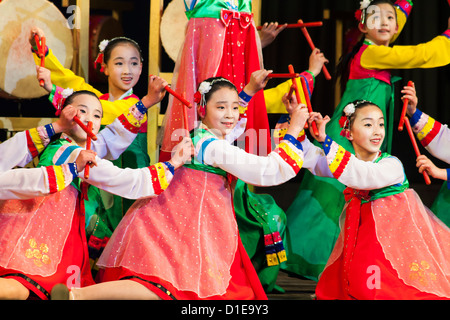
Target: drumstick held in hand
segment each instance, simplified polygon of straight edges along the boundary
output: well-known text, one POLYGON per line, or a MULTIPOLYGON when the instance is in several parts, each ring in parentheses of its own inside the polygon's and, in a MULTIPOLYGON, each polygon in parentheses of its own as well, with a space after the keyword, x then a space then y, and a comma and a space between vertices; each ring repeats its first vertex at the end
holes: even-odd
MULTIPOLYGON (((37 49, 38 49, 38 56, 40 57, 41 61, 40 65, 41 67, 45 67, 45 56, 46 42, 46 38, 44 37, 43 36, 40 40, 39 37, 36 33, 34 36, 37 49)), ((39 82, 41 87, 45 86, 44 85, 44 81, 42 78, 39 82)))
MULTIPOLYGON (((86 165, 84 170, 84 178, 87 179, 89 178, 89 171, 91 162, 89 161, 86 165)), ((86 141, 86 150, 90 150, 91 148, 91 138, 88 134, 86 141)), ((90 121, 88 121, 88 125, 87 127, 91 132, 92 130, 93 123, 90 121)))
MULTIPOLYGON (((405 116, 403 120, 406 127, 411 141, 417 158, 418 157, 421 155, 417 143, 408 118, 405 116)), ((422 171, 423 174, 425 182, 428 185, 432 184, 431 183, 428 173, 426 171, 422 171)))
MULTIPOLYGON (((310 113, 313 112, 311 103, 305 79, 302 77, 300 78, 302 86, 308 110, 310 113)), ((314 133, 317 137, 319 134, 316 122, 314 120, 312 123, 312 128, 314 132, 314 133)))
POLYGON ((95 141, 97 140, 97 136, 92 132, 92 130, 87 127, 82 122, 77 116, 74 116, 73 120, 84 130, 91 139, 95 141))
MULTIPOLYGON (((301 27, 301 29, 311 49, 313 50, 316 48, 306 28, 305 27, 301 27)), ((326 79, 329 80, 331 79, 331 76, 327 69, 325 65, 323 65, 322 70, 323 73, 326 79)), ((302 23, 304 22, 300 19, 299 18, 298 23, 302 23)))
MULTIPOLYGON (((409 101, 409 100, 405 98, 403 102, 403 107, 402 111, 398 128, 399 131, 402 131, 403 129, 404 122, 406 114, 407 108, 409 101)), ((408 86, 412 87, 413 86, 413 82, 412 81, 408 81, 407 87, 408 86)))

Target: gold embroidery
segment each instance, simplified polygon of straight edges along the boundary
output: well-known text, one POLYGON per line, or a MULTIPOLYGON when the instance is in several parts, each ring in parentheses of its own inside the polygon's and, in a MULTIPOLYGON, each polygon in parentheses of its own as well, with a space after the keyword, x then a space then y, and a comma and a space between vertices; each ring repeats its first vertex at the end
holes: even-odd
POLYGON ((429 286, 429 282, 434 281, 437 279, 436 274, 429 272, 430 266, 428 262, 423 260, 419 263, 413 262, 410 265, 410 273, 409 277, 411 280, 415 280, 419 281, 422 285, 426 287, 429 286))
POLYGON ((27 258, 32 259, 36 266, 40 267, 51 262, 51 260, 47 254, 49 250, 48 245, 44 243, 41 243, 38 249, 37 241, 33 238, 31 238, 28 242, 30 247, 25 252, 26 259, 27 258))

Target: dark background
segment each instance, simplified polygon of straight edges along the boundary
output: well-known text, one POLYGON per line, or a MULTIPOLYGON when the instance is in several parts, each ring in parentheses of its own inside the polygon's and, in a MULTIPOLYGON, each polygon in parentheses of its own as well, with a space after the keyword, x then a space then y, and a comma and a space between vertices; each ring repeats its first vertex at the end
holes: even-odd
MULTIPOLYGON (((262 0, 261 22, 296 23, 299 18, 307 21, 323 21, 324 25, 319 28, 310 28, 309 32, 316 46, 322 50, 330 61, 327 68, 334 77, 336 61, 339 57, 335 58, 335 19, 344 19, 344 32, 356 26, 354 12, 359 6, 360 0, 308 0, 262 0), (330 19, 323 20, 324 10, 330 10, 330 19)), ((397 126, 401 108, 400 89, 409 79, 415 82, 420 108, 444 124, 450 121, 450 68, 446 66, 436 69, 394 70, 392 73, 403 78, 396 89, 397 103, 394 122, 397 126)), ((417 0, 407 24, 395 44, 400 45, 415 45, 430 40, 447 29, 450 8, 446 0, 417 0)), ((263 50, 265 68, 281 73, 287 72, 287 65, 292 64, 297 72, 307 69, 311 50, 299 29, 288 29, 283 31, 271 45, 263 50)), ((139 96, 145 96, 147 87, 148 63, 149 16, 150 1, 135 0, 133 1, 114 1, 110 3, 127 3, 128 9, 122 12, 122 26, 124 35, 135 40, 140 44, 145 59, 141 78, 134 91, 139 96)), ((415 155, 407 134, 405 130, 395 134, 392 153, 401 159, 412 187, 416 189, 428 206, 433 199, 442 182, 433 180, 431 186, 424 186, 422 177, 415 168, 415 155)), ((0 117, 54 117, 54 109, 45 97, 37 99, 23 100, 0 98, 0 117)), ((335 80, 327 81, 322 74, 317 77, 312 103, 315 110, 331 116, 338 101, 334 100, 335 80)), ((283 186, 272 188, 257 188, 258 192, 268 192, 274 195, 282 208, 286 209, 294 196, 302 177, 301 173, 299 176, 283 186)), ((163 54, 162 61, 162 70, 168 72, 173 71, 174 63, 167 55, 163 54)), ((106 7, 101 9, 91 9, 91 15, 111 15, 111 7, 106 7)), ((107 92, 105 83, 90 82, 103 92, 107 92)), ((59 0, 54 0, 53 3, 68 17, 59 0)), ((271 124, 277 123, 278 115, 270 115, 271 124)), ((274 86, 280 82, 274 79, 269 83, 269 87, 274 86)), ((437 165, 443 167, 448 165, 436 160, 437 165)), ((162 102, 162 113, 165 109, 165 101, 162 102)), ((427 153, 420 145, 421 152, 427 153)), ((165 5, 171 1, 164 0, 165 5)))

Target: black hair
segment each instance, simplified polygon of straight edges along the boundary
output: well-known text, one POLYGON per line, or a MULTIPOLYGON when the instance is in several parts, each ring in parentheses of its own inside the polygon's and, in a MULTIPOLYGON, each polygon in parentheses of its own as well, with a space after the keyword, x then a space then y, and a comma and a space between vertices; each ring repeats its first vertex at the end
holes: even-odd
MULTIPOLYGON (((370 106, 374 106, 380 109, 381 111, 381 108, 376 104, 370 101, 364 100, 356 100, 352 102, 351 102, 354 106, 355 107, 355 111, 352 115, 348 117, 349 125, 349 129, 351 128, 353 124, 356 117, 356 111, 365 107, 370 106)), ((343 110, 343 114, 345 117, 345 113, 343 110)))
POLYGON ((139 53, 139 57, 141 62, 143 62, 144 61, 142 51, 138 43, 135 41, 126 37, 117 37, 110 40, 109 41, 103 52, 104 55, 103 60, 105 64, 109 61, 112 52, 115 47, 121 44, 129 44, 136 48, 139 53))
POLYGON ((64 102, 62 106, 62 109, 73 102, 76 97, 80 95, 89 95, 94 97, 98 100, 100 101, 96 94, 90 91, 86 90, 79 90, 81 91, 76 91, 74 92, 64 100, 64 102))
MULTIPOLYGON (((337 76, 336 78, 340 77, 341 89, 345 89, 347 83, 349 78, 351 62, 355 56, 359 51, 363 45, 365 38, 361 32, 360 39, 357 43, 353 48, 351 52, 342 56, 341 57, 336 68, 336 72, 337 76)), ((395 5, 391 0, 374 0, 370 2, 370 6, 374 5, 383 4, 389 4, 395 9, 395 5)), ((394 11, 397 19, 397 15, 396 10, 394 11)))

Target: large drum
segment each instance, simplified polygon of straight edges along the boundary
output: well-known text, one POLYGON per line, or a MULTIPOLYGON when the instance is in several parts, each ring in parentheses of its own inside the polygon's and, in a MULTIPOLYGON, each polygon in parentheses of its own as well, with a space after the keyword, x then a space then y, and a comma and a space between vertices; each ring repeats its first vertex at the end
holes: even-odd
POLYGON ((71 67, 73 55, 73 47, 72 32, 66 19, 58 8, 48 1, 44 0, 2 0, 0 4, 0 92, 2 97, 10 97, 27 99, 38 98, 48 93, 39 86, 35 65, 29 43, 30 30, 34 25, 40 28, 45 32, 47 44, 61 63, 67 68, 71 67))
POLYGON ((171 59, 176 62, 180 51, 183 45, 185 37, 185 31, 188 20, 185 13, 185 6, 183 0, 172 0, 166 8, 163 14, 161 19, 160 32, 161 41, 164 48, 166 52, 171 59))

